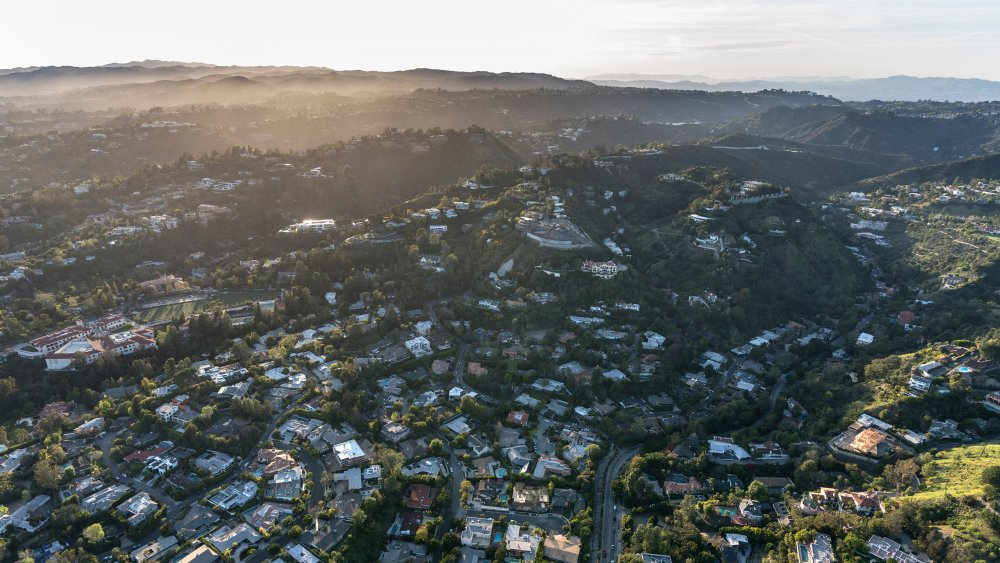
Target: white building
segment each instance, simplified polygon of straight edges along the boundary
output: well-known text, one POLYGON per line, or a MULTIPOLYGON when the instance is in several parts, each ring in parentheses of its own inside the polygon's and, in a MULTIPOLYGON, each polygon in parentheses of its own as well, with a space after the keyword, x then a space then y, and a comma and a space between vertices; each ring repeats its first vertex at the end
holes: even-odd
POLYGON ((425 336, 418 336, 404 343, 405 347, 417 358, 424 357, 433 354, 430 342, 425 336))
POLYGON ((490 546, 492 539, 493 518, 486 518, 466 517, 465 528, 462 533, 461 538, 462 545, 475 548, 486 548, 490 546))

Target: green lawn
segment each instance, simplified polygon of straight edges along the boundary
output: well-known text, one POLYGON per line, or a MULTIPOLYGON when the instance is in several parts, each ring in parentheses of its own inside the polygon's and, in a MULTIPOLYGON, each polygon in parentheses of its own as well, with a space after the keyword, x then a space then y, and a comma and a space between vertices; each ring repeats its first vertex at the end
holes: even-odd
POLYGON ((980 478, 983 470, 987 467, 1000 464, 1000 444, 993 443, 961 446, 937 453, 934 460, 923 467, 922 486, 920 492, 909 498, 916 500, 932 500, 942 497, 947 493, 959 497, 970 495, 977 496, 983 494, 983 486, 980 478))

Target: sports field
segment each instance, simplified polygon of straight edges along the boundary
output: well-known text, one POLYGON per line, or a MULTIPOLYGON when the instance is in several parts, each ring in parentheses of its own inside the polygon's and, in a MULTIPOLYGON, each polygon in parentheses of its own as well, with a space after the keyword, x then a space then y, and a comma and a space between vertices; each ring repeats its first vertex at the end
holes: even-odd
POLYGON ((192 293, 175 295, 168 299, 173 302, 153 307, 138 310, 132 315, 140 322, 152 322, 175 319, 182 315, 186 316, 206 310, 211 302, 218 301, 229 307, 248 302, 275 299, 278 295, 277 291, 263 290, 261 291, 227 292, 218 293, 210 299, 205 295, 192 293))

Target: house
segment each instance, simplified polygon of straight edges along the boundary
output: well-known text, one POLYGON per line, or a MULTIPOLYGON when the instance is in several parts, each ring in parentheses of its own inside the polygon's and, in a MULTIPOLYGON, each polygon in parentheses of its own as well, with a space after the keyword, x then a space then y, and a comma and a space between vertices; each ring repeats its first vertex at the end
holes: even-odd
POLYGON ((869 427, 864 429, 857 433, 850 443, 850 448, 860 453, 876 458, 883 457, 893 451, 892 444, 889 442, 890 438, 886 432, 876 428, 869 427))
POLYGON ((527 425, 530 417, 528 413, 524 411, 515 410, 510 412, 505 420, 510 424, 523 427, 527 425))
POLYGON ((236 508, 242 507, 256 498, 258 490, 256 483, 249 481, 235 482, 208 498, 208 502, 226 511, 231 511, 236 508))
POLYGON ((807 544, 802 542, 798 542, 796 552, 798 557, 799 563, 832 563, 837 560, 832 547, 832 541, 829 535, 821 533, 817 533, 813 541, 807 544))
POLYGON ((548 456, 540 456, 536 464, 533 474, 534 478, 542 480, 546 478, 550 473, 558 476, 569 476, 572 472, 569 466, 556 457, 548 456))
POLYGON ((431 369, 432 373, 436 375, 442 375, 448 372, 451 368, 450 363, 446 360, 441 359, 437 359, 432 362, 431 369))
POLYGON ((155 561, 161 557, 168 551, 177 545, 178 541, 176 537, 172 535, 165 537, 161 537, 134 550, 130 553, 131 559, 138 563, 144 563, 148 561, 155 561))
POLYGON ((618 369, 611 369, 602 373, 603 377, 610 380, 619 382, 624 381, 628 379, 622 371, 618 369))
MULTIPOLYGON (((431 559, 427 554, 427 550, 426 546, 406 541, 392 540, 382 552, 378 558, 379 563, 430 563, 431 559)), ((486 552, 482 552, 484 557, 486 552)))
POLYGON ((508 524, 507 530, 504 539, 507 553, 515 555, 529 555, 535 553, 541 540, 539 536, 533 534, 529 528, 521 526, 517 524, 508 524))
POLYGON ((664 348, 666 337, 655 332, 651 331, 645 331, 642 335, 642 346, 644 350, 659 350, 664 348))
POLYGON ((300 495, 303 485, 304 469, 300 466, 296 466, 277 472, 268 483, 265 495, 279 500, 288 501, 292 501, 300 495))
POLYGON ((404 345, 407 349, 414 357, 419 358, 433 354, 430 341, 425 336, 419 336, 405 342, 404 345))
POLYGON ((519 405, 532 409, 537 409, 541 401, 525 393, 523 393, 515 398, 514 402, 519 405))
POLYGON ((277 503, 268 501, 245 511, 242 517, 255 529, 268 531, 285 517, 293 514, 293 506, 289 504, 277 503))
POLYGON ((784 464, 790 460, 788 452, 778 444, 772 441, 768 441, 763 443, 751 443, 750 447, 754 460, 762 463, 775 464, 784 464))
POLYGON ((546 536, 543 546, 545 558, 556 562, 565 563, 577 563, 579 558, 582 544, 581 538, 574 536, 567 536, 560 534, 546 536))
POLYGON ((383 426, 380 432, 385 439, 393 443, 397 443, 405 439, 410 433, 410 429, 402 424, 397 422, 391 421, 383 426))
POLYGON ((492 542, 492 536, 493 518, 485 518, 467 517, 465 521, 465 527, 461 535, 461 545, 476 548, 486 548, 490 546, 492 542))
POLYGON ((356 440, 352 439, 347 441, 336 444, 332 447, 339 466, 345 468, 366 463, 369 461, 369 457, 365 451, 356 440))
POLYGON ((320 563, 321 560, 300 544, 296 544, 286 549, 290 558, 298 563, 320 563))
POLYGON ((532 485, 521 482, 515 483, 512 491, 510 503, 512 509, 518 510, 535 511, 546 511, 550 502, 550 497, 548 487, 544 485, 532 485))
POLYGON ((869 333, 863 332, 857 336, 856 344, 860 346, 866 346, 872 344, 874 341, 874 335, 869 333))
POLYGON ((116 507, 115 511, 126 519, 127 523, 131 527, 135 526, 143 522, 159 510, 159 506, 157 502, 151 498, 149 494, 145 492, 140 492, 116 507))
POLYGON ((883 510, 881 504, 877 495, 872 493, 850 492, 843 492, 839 494, 841 505, 852 509, 857 513, 866 516, 872 516, 875 512, 883 510))
POLYGON ((177 291, 189 289, 188 284, 181 278, 171 274, 154 279, 139 283, 138 286, 141 290, 148 290, 154 293, 162 293, 172 291, 177 291))
POLYGON ((709 455, 716 460, 723 462, 743 462, 751 459, 750 454, 740 446, 735 444, 731 438, 723 437, 715 437, 708 441, 709 449, 709 455))
POLYGON ((931 361, 917 366, 917 370, 925 377, 933 377, 943 375, 945 371, 945 366, 937 361, 931 361))
POLYGON ((84 423, 75 428, 73 432, 79 436, 83 436, 97 433, 99 431, 104 427, 105 421, 104 417, 98 417, 84 423))
POLYGON ((173 416, 177 413, 179 409, 178 405, 171 403, 167 403, 160 406, 156 409, 156 413, 159 418, 165 422, 172 422, 173 416))
POLYGON ((703 489, 702 485, 695 477, 687 477, 675 474, 664 482, 663 489, 665 495, 669 496, 680 497, 688 495, 692 495, 700 493, 703 489))
POLYGON ((216 530, 204 539, 218 551, 223 553, 230 549, 233 554, 242 549, 243 545, 253 545, 259 542, 263 538, 258 532, 245 523, 241 523, 234 527, 224 526, 216 530))
POLYGON ((763 521, 763 513, 761 504, 759 502, 749 499, 743 499, 740 503, 738 507, 739 514, 751 525, 760 525, 763 521))
POLYGON ((893 561, 897 563, 928 563, 929 560, 926 555, 922 556, 910 552, 906 550, 897 542, 889 538, 873 535, 868 542, 869 553, 873 556, 884 561, 893 561))
POLYGON ((203 544, 195 548, 181 554, 171 563, 214 563, 220 559, 220 556, 215 553, 209 546, 203 544))
POLYGON ((581 271, 585 273, 589 273, 601 279, 610 279, 616 276, 619 271, 618 265, 614 261, 601 262, 597 262, 589 260, 585 260, 581 266, 581 271))
POLYGON ((46 495, 39 495, 34 497, 26 503, 10 514, 0 518, 0 533, 9 526, 13 526, 29 533, 33 534, 49 522, 49 516, 52 510, 52 505, 50 497, 46 495))
POLYGON ((131 491, 127 485, 117 484, 105 488, 83 499, 80 503, 80 507, 85 513, 93 515, 108 510, 117 502, 126 496, 131 491))
POLYGON ((407 491, 405 505, 409 508, 425 510, 430 508, 437 494, 437 489, 425 484, 416 483, 411 485, 407 491))
POLYGON ((232 456, 220 452, 209 450, 204 453, 195 459, 194 463, 196 467, 205 471, 214 476, 220 474, 233 465, 235 461, 232 456))
POLYGON ((752 547, 748 538, 746 535, 734 533, 726 533, 724 537, 725 542, 721 549, 722 561, 725 563, 745 563, 749 558, 752 551, 752 547))

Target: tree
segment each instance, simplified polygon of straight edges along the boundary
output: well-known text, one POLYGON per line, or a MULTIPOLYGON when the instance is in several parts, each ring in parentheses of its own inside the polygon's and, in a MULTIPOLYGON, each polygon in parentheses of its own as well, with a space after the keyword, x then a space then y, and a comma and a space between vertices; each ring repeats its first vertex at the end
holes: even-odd
POLYGON ((16 492, 17 488, 12 478, 12 473, 8 472, 0 473, 0 500, 10 499, 16 492))
POLYGON ((82 535, 85 540, 91 544, 99 544, 104 540, 105 534, 102 526, 98 523, 94 523, 83 530, 82 535))
POLYGON ((456 533, 452 532, 446 532, 442 538, 442 548, 444 551, 448 551, 461 545, 461 539, 456 533))
POLYGON ((993 486, 1000 489, 1000 466, 991 466, 986 468, 982 471, 981 478, 982 483, 993 486))
POLYGON ((36 462, 33 470, 35 483, 40 487, 52 491, 58 490, 60 484, 63 476, 61 468, 48 459, 43 459, 36 462))
POLYGON ((884 477, 898 489, 903 490, 910 486, 919 469, 914 459, 909 458, 907 459, 902 459, 891 465, 887 465, 883 473, 884 477))
POLYGON ((746 493, 747 497, 756 501, 763 501, 767 499, 768 495, 767 487, 759 481, 754 480, 747 488, 746 493))
POLYGON ((603 455, 603 451, 600 445, 596 444, 590 444, 585 447, 584 451, 588 459, 595 461, 599 459, 603 455))
POLYGON ((433 455, 441 455, 443 452, 443 442, 438 438, 433 438, 428 445, 429 452, 433 455))
POLYGON ((84 515, 78 504, 67 504, 54 510, 51 515, 51 521, 56 527, 65 528, 75 525, 84 515))
POLYGON ((9 377, 8 378, 0 379, 0 403, 10 404, 17 392, 17 388, 15 380, 9 377))

